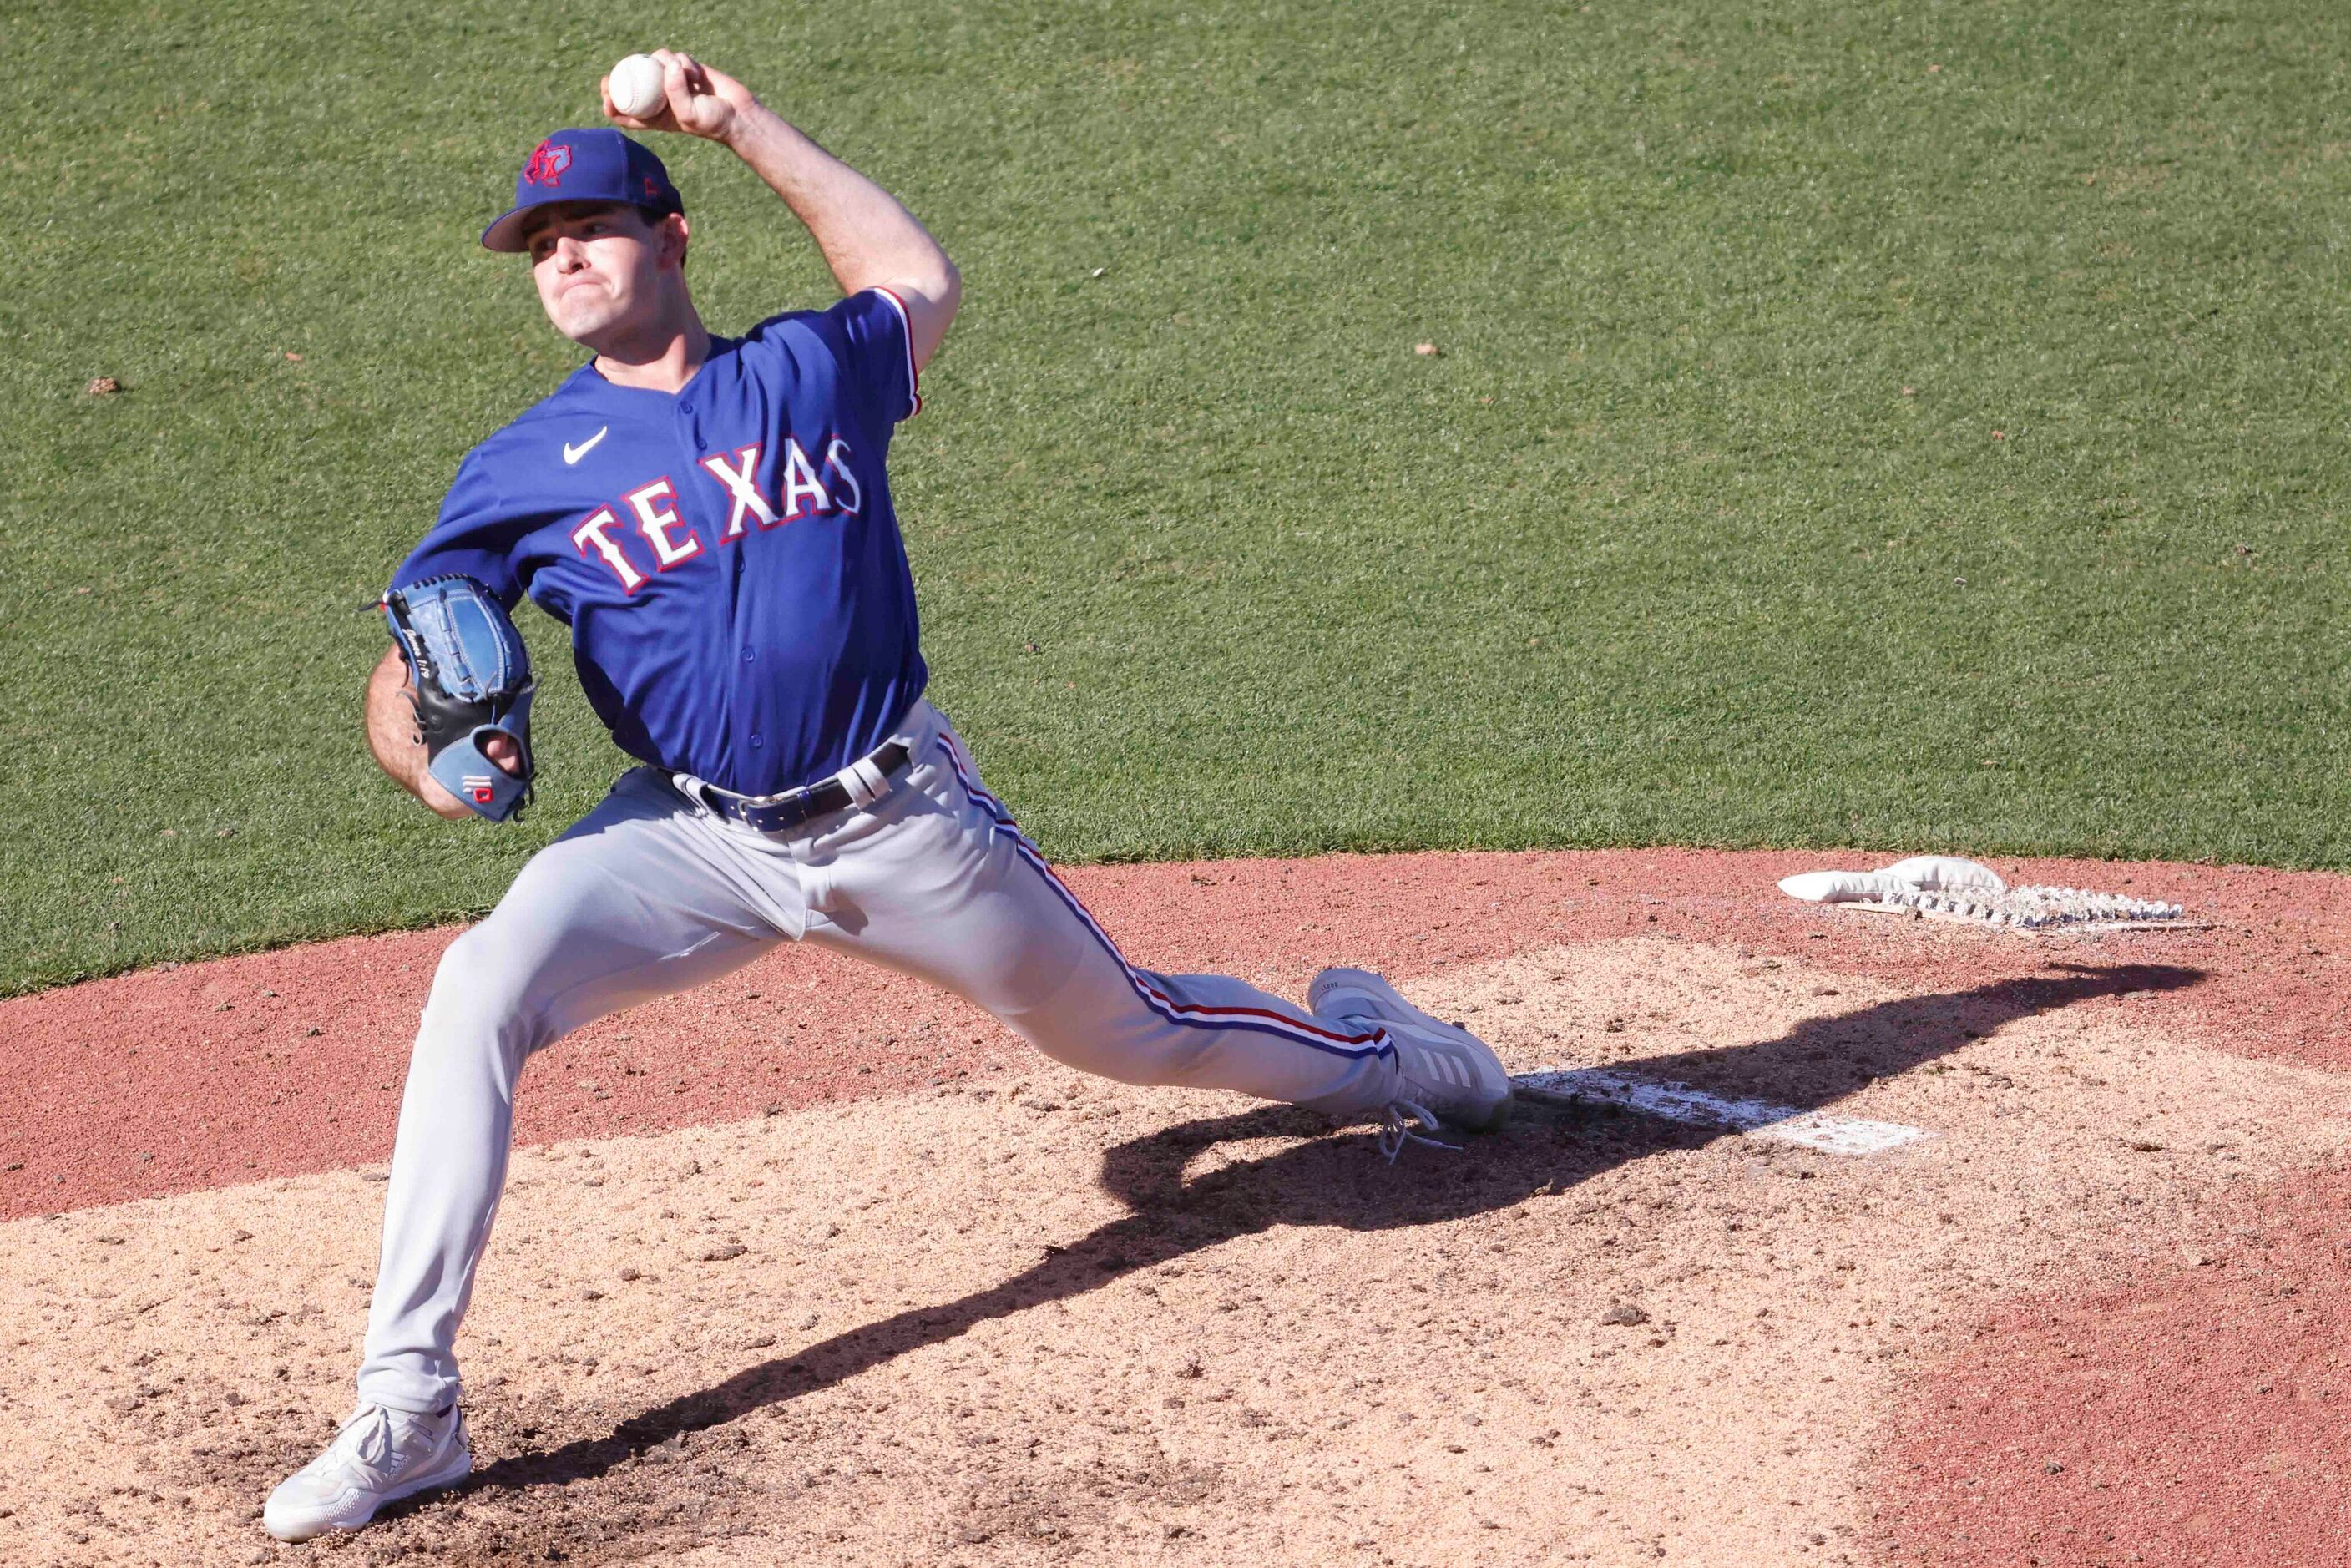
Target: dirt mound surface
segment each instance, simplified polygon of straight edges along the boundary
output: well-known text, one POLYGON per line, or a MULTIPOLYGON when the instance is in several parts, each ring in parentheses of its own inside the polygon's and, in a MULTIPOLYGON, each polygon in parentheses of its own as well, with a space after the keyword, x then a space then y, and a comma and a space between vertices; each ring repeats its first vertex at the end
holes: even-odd
MULTIPOLYGON (((1423 977, 1558 944, 1667 935, 1747 947, 1930 994, 2036 973, 2053 953, 2125 960, 2154 955, 2200 977, 2143 1003, 2145 1019, 2237 1053, 2317 1066, 2351 1067, 2351 878, 2245 868, 2001 861, 2011 880, 2082 884, 2182 901, 2214 929, 2157 938, 2037 945, 2011 936, 1825 910, 1783 898, 1772 883, 1791 872, 1884 860, 1853 853, 1627 851, 1566 853, 1476 853, 1081 868, 1068 878, 1136 961, 1165 970, 1230 972, 1296 996, 1319 967, 1347 962, 1423 977)), ((366 1163, 388 1154, 407 1049, 446 930, 360 938, 136 974, 0 1002, 0 1029, 20 1092, 0 1098, 0 1218, 32 1215, 366 1163)), ((581 1030, 533 1061, 517 1102, 517 1136, 525 1145, 707 1124, 763 1110, 886 1094, 1024 1058, 1024 1051, 973 1009, 904 979, 788 946, 721 984, 633 1010, 581 1030)))
MULTIPOLYGON (((364 1168, 156 1197, 0 1226, 0 1559, 59 1563, 2018 1562, 2006 1544, 1980 1555, 1924 1502, 2000 1456, 2007 1416, 1952 1420, 1975 1330, 2023 1300, 2104 1301, 2179 1275, 2183 1247, 2228 1258, 2282 1184, 2343 1160, 2343 1079, 2298 1062, 2334 1049, 2305 1043, 2256 1061, 2237 972, 2312 967, 2310 904, 2199 936, 2052 946, 1766 904, 1751 890, 1823 856, 1613 862, 1630 885, 1604 900, 1590 883, 1607 857, 1467 857, 1444 930, 1398 918, 1434 856, 1385 867, 1352 910, 1272 871, 1236 874, 1232 921, 1136 943, 1145 962, 1243 942, 1265 927, 1256 967, 1293 988, 1322 953, 1407 973, 1422 1004, 1478 1028, 1517 1069, 1599 1068, 1921 1130, 1906 1146, 1852 1157, 1599 1107, 1529 1107, 1507 1131, 1456 1154, 1415 1147, 1393 1168, 1362 1131, 1219 1096, 1133 1090, 980 1051, 944 1063, 917 1051, 892 1068, 891 1092, 811 1097, 723 1125, 569 1135, 518 1156, 462 1347, 481 1470, 464 1492, 308 1550, 269 1547, 258 1500, 330 1432, 347 1405, 382 1190, 364 1168), (1407 960, 1436 941, 1474 960, 1437 971, 1407 960), (1564 940, 1513 944, 1530 929, 1571 927, 1564 940)), ((685 1060, 645 1010, 611 1022, 666 1064, 685 1060)), ((561 1082, 585 1077, 599 1040, 548 1053, 561 1082)), ((611 1114, 591 1090, 548 1095, 562 1116, 611 1114)), ((306 1145, 307 1158, 365 1150, 367 1137, 306 1145)), ((2304 1273, 2314 1292, 2331 1262, 2313 1242, 2304 1273)), ((2265 1043, 2316 1038, 2294 1013, 2265 1043)))

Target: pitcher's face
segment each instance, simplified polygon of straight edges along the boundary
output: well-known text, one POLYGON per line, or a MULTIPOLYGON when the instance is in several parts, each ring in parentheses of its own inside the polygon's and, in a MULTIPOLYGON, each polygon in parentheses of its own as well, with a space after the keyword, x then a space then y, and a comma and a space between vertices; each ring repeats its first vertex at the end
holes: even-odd
POLYGON ((651 326, 663 308, 661 275, 682 266, 686 230, 683 217, 670 214, 652 222, 642 209, 616 203, 551 204, 534 214, 524 234, 535 283, 549 319, 562 334, 578 342, 626 335, 636 326, 651 326))

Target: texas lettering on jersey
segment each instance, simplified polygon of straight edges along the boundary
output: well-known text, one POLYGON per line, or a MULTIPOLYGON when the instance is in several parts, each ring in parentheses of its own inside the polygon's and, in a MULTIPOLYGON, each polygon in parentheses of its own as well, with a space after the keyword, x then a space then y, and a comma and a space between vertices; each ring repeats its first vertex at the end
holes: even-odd
POLYGON ((878 288, 852 296, 828 309, 775 316, 739 339, 713 338, 706 360, 676 393, 612 383, 590 364, 465 456, 434 528, 393 575, 392 587, 451 571, 475 577, 510 605, 525 595, 569 627, 583 694, 626 753, 750 796, 792 789, 835 771, 883 741, 925 688, 912 579, 889 490, 885 457, 895 425, 919 407, 907 321, 901 303, 878 288))
MULTIPOLYGON (((721 545, 736 544, 749 533, 830 514, 854 517, 862 513, 864 494, 854 471, 855 452, 844 438, 831 435, 818 444, 819 459, 813 461, 796 438, 785 436, 775 493, 763 493, 757 481, 762 450, 759 443, 699 459, 698 467, 724 489, 729 516, 717 538, 721 545)), ((599 559, 628 595, 649 580, 616 536, 632 528, 649 545, 654 570, 664 572, 702 556, 704 540, 677 512, 678 495, 672 477, 666 475, 625 493, 612 504, 599 507, 572 530, 570 538, 583 558, 599 559)))

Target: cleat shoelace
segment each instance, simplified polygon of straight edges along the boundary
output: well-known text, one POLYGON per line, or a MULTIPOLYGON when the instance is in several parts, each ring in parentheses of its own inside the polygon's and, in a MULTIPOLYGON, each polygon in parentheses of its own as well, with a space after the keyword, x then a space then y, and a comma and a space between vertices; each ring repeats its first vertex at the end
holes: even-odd
POLYGON ((347 1466, 373 1479, 385 1475, 394 1456, 390 1412, 380 1406, 369 1406, 354 1412, 325 1451, 308 1468, 321 1475, 347 1466))
POLYGON ((1384 1125, 1378 1135, 1377 1147, 1389 1164, 1395 1165, 1408 1144, 1418 1144, 1458 1153, 1461 1145, 1426 1135, 1441 1129, 1439 1120, 1423 1106, 1409 1101, 1396 1100, 1385 1106, 1384 1125))

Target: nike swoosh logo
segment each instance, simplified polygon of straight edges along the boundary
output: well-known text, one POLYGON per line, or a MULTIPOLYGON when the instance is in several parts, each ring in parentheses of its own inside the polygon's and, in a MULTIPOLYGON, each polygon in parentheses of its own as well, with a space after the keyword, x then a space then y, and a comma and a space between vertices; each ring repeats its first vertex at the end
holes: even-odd
POLYGON ((596 434, 584 443, 575 446, 567 442, 563 450, 564 460, 567 465, 574 465, 603 439, 608 431, 608 426, 600 428, 596 434))

